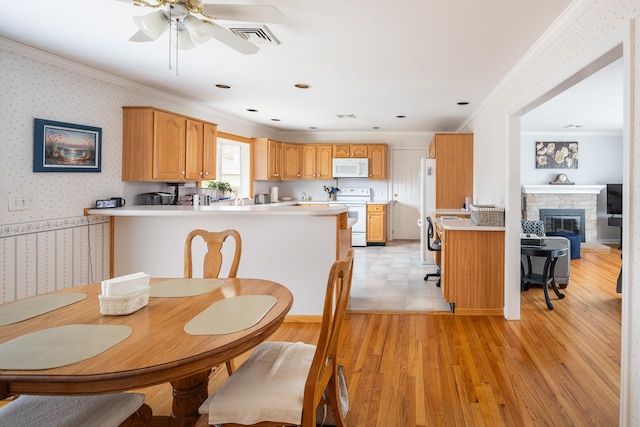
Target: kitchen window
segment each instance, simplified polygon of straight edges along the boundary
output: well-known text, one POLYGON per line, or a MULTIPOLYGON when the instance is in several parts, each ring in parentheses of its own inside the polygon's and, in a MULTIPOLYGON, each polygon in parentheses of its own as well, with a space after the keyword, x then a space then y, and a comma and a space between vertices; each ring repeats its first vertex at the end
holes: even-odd
MULTIPOLYGON (((251 193, 250 170, 251 170, 250 155, 250 145, 247 138, 239 137, 229 134, 218 132, 217 143, 216 168, 216 181, 229 182, 234 191, 236 197, 249 197, 251 193)), ((206 187, 206 181, 201 184, 206 187)))

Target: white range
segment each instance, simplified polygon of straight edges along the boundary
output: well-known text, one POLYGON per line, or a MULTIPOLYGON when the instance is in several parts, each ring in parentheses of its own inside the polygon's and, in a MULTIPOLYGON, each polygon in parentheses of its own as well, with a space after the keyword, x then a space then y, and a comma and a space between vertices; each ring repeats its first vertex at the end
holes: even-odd
POLYGON ((357 247, 362 247, 367 245, 366 238, 366 225, 367 203, 371 201, 371 188, 352 188, 340 188, 336 194, 336 200, 328 202, 331 205, 343 205, 347 207, 348 211, 348 215, 350 219, 357 219, 356 223, 352 227, 352 246, 357 247))

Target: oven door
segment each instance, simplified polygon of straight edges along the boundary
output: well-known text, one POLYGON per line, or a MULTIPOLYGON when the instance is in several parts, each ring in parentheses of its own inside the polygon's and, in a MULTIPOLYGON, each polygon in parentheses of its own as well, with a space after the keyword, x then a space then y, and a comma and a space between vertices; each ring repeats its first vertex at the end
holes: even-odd
POLYGON ((361 204, 353 205, 347 204, 348 214, 349 219, 356 219, 357 221, 352 228, 352 233, 366 233, 366 204, 361 204))

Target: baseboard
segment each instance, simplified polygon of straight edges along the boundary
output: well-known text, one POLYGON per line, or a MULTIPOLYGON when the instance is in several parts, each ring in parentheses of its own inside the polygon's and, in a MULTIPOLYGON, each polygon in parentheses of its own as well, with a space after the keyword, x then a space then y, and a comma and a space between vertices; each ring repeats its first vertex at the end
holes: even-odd
POLYGON ((322 323, 322 315, 286 315, 284 322, 291 323, 322 323))

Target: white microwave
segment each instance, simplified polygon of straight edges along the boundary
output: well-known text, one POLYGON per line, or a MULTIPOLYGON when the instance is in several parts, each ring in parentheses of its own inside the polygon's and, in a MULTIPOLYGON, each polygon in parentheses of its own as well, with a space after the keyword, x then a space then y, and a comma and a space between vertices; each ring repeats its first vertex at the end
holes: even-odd
POLYGON ((334 158, 332 165, 332 173, 334 178, 345 177, 355 177, 368 178, 368 158, 334 158))

